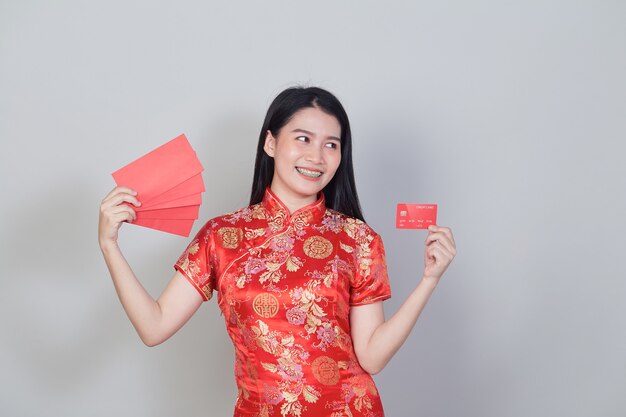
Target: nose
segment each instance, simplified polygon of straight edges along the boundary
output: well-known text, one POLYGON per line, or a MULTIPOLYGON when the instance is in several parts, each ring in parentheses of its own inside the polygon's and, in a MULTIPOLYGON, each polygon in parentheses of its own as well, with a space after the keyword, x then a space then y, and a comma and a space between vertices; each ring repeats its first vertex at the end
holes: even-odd
POLYGON ((319 146, 309 146, 307 151, 306 158, 307 161, 315 164, 319 164, 323 163, 323 151, 321 147, 319 146))

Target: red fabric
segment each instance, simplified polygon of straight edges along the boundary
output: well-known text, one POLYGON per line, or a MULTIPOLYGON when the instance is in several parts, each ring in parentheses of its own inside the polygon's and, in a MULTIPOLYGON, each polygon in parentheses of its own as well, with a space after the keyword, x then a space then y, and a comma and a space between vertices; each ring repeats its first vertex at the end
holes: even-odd
POLYGON ((218 294, 218 302, 225 319, 227 331, 235 346, 235 375, 239 393, 236 402, 234 416, 330 417, 351 416, 383 417, 384 411, 372 377, 360 367, 353 349, 349 321, 350 306, 366 304, 388 299, 391 295, 382 240, 366 223, 325 207, 323 195, 314 203, 291 214, 284 205, 268 188, 262 203, 207 221, 174 265, 200 293, 205 301, 210 299, 214 289, 218 294))

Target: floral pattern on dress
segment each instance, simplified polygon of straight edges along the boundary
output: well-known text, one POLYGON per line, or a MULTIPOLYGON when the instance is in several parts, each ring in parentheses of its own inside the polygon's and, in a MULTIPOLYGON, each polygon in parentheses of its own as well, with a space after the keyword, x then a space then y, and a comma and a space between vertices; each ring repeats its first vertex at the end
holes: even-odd
POLYGON ((373 378, 362 369, 355 354, 350 333, 349 315, 350 307, 388 299, 391 295, 382 240, 366 223, 326 207, 323 194, 316 202, 293 213, 289 212, 282 202, 267 188, 262 202, 210 220, 203 226, 174 265, 207 301, 215 290, 228 333, 235 347, 235 374, 238 390, 234 416, 283 417, 380 417, 385 414, 373 378))

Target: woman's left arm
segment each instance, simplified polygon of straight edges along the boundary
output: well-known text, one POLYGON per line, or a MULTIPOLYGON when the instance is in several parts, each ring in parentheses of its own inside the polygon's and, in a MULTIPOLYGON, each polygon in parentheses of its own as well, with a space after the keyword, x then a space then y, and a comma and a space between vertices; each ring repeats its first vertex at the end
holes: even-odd
POLYGON ((456 254, 456 245, 450 228, 431 225, 425 243, 424 261, 425 265, 422 279, 395 314, 385 321, 382 301, 365 305, 351 307, 350 314, 351 334, 356 355, 362 368, 370 374, 375 374, 381 371, 406 340, 440 279, 456 254))

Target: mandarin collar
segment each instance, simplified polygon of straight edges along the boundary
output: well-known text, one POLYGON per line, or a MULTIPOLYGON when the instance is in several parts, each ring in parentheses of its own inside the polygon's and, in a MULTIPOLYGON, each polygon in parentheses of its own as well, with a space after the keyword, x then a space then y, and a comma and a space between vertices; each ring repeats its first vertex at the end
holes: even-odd
POLYGON ((284 203, 272 192, 269 186, 266 187, 264 196, 261 204, 265 208, 272 218, 280 217, 285 219, 287 224, 298 218, 307 220, 308 223, 315 223, 321 220, 326 210, 324 193, 320 191, 319 197, 316 201, 297 210, 291 213, 284 203))

